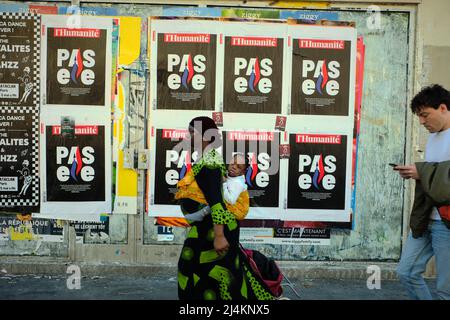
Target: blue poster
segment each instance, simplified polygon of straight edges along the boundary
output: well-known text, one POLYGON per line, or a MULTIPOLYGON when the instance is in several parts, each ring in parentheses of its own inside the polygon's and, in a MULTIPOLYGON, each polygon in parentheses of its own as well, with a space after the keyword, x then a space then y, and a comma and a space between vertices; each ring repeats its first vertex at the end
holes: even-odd
POLYGON ((10 4, 0 3, 0 12, 5 12, 18 13, 23 12, 21 13, 28 12, 28 4, 10 4))
POLYGON ((95 16, 117 16, 118 12, 117 8, 107 7, 80 7, 63 5, 58 7, 58 14, 77 14, 95 16))
POLYGON ((222 9, 218 8, 213 8, 193 7, 164 7, 163 10, 163 16, 176 16, 203 17, 220 17, 222 13, 222 9))
POLYGON ((280 19, 287 19, 289 18, 307 20, 313 21, 322 20, 330 20, 335 21, 339 20, 339 15, 337 12, 325 11, 318 11, 312 10, 308 11, 300 10, 293 10, 291 11, 281 11, 280 14, 280 19))

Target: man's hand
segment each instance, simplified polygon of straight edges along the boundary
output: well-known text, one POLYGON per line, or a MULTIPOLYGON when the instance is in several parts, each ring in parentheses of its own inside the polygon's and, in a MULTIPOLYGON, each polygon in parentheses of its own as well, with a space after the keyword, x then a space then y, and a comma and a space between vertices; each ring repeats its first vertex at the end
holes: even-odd
POLYGON ((226 254, 229 248, 229 244, 225 236, 223 235, 215 235, 214 240, 214 248, 216 252, 220 255, 226 254))
POLYGON ((398 166, 394 167, 394 170, 399 171, 400 176, 405 179, 409 179, 411 178, 417 180, 421 179, 420 178, 419 176, 415 165, 407 165, 403 166, 398 166))

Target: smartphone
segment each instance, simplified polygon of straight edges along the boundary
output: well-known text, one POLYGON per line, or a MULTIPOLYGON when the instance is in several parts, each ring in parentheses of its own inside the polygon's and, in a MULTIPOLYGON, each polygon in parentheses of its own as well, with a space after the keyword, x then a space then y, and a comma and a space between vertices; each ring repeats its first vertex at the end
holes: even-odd
POLYGON ((395 167, 399 165, 394 163, 390 163, 388 164, 392 167, 395 167))

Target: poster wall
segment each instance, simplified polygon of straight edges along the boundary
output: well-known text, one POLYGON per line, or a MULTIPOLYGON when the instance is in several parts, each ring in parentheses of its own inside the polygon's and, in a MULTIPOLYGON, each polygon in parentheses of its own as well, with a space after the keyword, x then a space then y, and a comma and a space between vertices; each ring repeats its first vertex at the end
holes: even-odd
MULTIPOLYGON (((351 219, 352 145, 352 135, 354 127, 356 40, 356 30, 350 26, 316 26, 300 24, 235 22, 203 21, 184 21, 158 19, 150 20, 151 56, 161 58, 160 47, 163 34, 174 34, 182 25, 186 34, 202 36, 201 28, 213 31, 216 36, 216 78, 215 107, 209 112, 196 106, 187 108, 176 116, 172 111, 159 108, 159 91, 150 93, 154 106, 150 111, 150 148, 154 165, 150 171, 148 213, 153 216, 170 217, 183 217, 173 197, 177 184, 190 165, 190 155, 176 153, 171 149, 180 141, 171 139, 177 133, 186 132, 187 123, 195 116, 217 116, 224 143, 222 150, 225 162, 233 152, 244 152, 251 162, 246 176, 251 202, 247 219, 263 219, 277 221, 296 221, 349 223, 351 219), (267 174, 266 167, 276 162, 276 169, 267 174), (253 147, 263 143, 269 152, 253 147), (273 139, 260 140, 264 135, 273 139)), ((164 74, 159 66, 154 65, 153 81, 162 84, 157 78, 164 74)), ((185 67, 176 78, 182 80, 181 72, 189 76, 189 57, 186 57, 185 67)), ((182 49, 178 48, 179 54, 185 54, 182 49)), ((290 228, 282 224, 276 227, 290 228)))
POLYGON ((293 24, 288 26, 289 42, 288 50, 291 85, 289 89, 289 104, 286 129, 285 141, 290 147, 290 157, 284 165, 288 168, 286 210, 282 218, 285 222, 284 226, 295 226, 297 221, 301 223, 322 222, 321 227, 329 223, 342 224, 351 222, 351 182, 353 141, 352 137, 355 124, 355 111, 356 41, 356 29, 349 23, 339 23, 339 25, 321 26, 297 25, 293 24))
POLYGON ((174 216, 183 217, 174 199, 176 184, 183 173, 186 157, 185 153, 181 154, 171 148, 183 139, 189 122, 194 116, 209 115, 220 106, 218 91, 221 87, 221 80, 218 76, 222 73, 223 56, 221 50, 221 41, 218 35, 218 21, 193 21, 185 20, 184 25, 173 19, 149 19, 148 39, 149 43, 150 78, 148 118, 147 146, 150 150, 150 163, 152 167, 147 176, 146 210, 150 215, 170 217, 174 216))
MULTIPOLYGON (((351 229, 355 222, 355 207, 356 201, 355 199, 357 183, 356 179, 357 161, 357 155, 359 135, 359 130, 361 115, 362 94, 364 67, 364 63, 365 49, 364 42, 362 37, 358 37, 357 42, 356 67, 355 99, 354 119, 352 153, 352 186, 351 217, 349 222, 311 221, 277 221, 272 223, 273 227, 308 228, 316 228, 320 230, 325 230, 330 228, 351 229)), ((251 221, 247 220, 242 225, 255 227, 269 224, 267 220, 253 220, 251 221)))
MULTIPOLYGON (((251 200, 250 220, 293 221, 273 231, 272 238, 303 238, 306 230, 287 230, 296 221, 347 223, 351 222, 350 205, 351 161, 355 162, 355 153, 351 154, 351 133, 353 129, 355 34, 354 28, 340 28, 239 21, 171 20, 152 24, 148 37, 152 56, 149 137, 153 157, 150 173, 148 202, 151 215, 175 216, 180 213, 173 196, 177 182, 184 176, 195 156, 173 153, 173 146, 178 143, 187 124, 194 116, 220 114, 224 144, 223 153, 225 159, 241 145, 251 164, 246 176, 251 200), (278 155, 273 151, 280 143, 290 145, 290 156, 280 161, 278 169, 269 173, 267 168, 278 155), (297 143, 297 136, 310 137, 321 135, 340 136, 340 143, 297 143), (248 134, 258 135, 256 142, 268 144, 268 152, 255 148, 248 134), (283 119, 283 125, 273 126, 278 118, 283 119), (272 138, 261 139, 263 133, 272 138)), ((41 82, 39 72, 39 27, 13 22, 13 14, 2 16, 0 28, 0 51, 7 60, 0 62, 2 69, 11 69, 10 74, 0 72, 0 192, 0 204, 9 210, 38 211, 40 183, 43 203, 42 216, 65 218, 75 206, 80 212, 73 212, 72 220, 89 215, 95 221, 101 212, 111 212, 111 135, 110 110, 115 91, 110 81, 114 69, 111 54, 112 19, 83 17, 79 26, 74 26, 68 17, 45 16, 42 31, 43 40, 41 82), (41 172, 45 181, 37 180, 38 165, 37 154, 39 99, 41 94, 44 120, 41 124, 41 172), (18 33, 33 37, 33 45, 16 43, 20 38, 10 36, 18 33), (14 157, 16 165, 8 166, 14 157), (18 61, 17 68, 10 64, 18 61), (28 60, 26 54, 35 58, 28 60)), ((122 134, 114 147, 118 168, 116 178, 125 182, 117 185, 116 213, 136 213, 137 189, 124 187, 137 180, 137 174, 123 167, 124 151, 118 149, 134 140, 133 132, 124 119, 130 116, 145 120, 146 114, 133 113, 133 108, 144 106, 146 76, 129 74, 121 93, 129 91, 129 97, 121 97, 127 106, 120 110, 124 116, 117 121, 122 134)), ((27 20, 30 15, 20 14, 20 21, 27 20)))
POLYGON ((42 17, 41 84, 42 105, 40 130, 41 178, 41 215, 53 218, 65 218, 67 212, 71 212, 72 220, 87 214, 96 218, 103 213, 110 213, 112 209, 112 197, 111 108, 112 33, 113 23, 112 18, 82 17, 78 20, 65 16, 47 15, 42 17))
POLYGON ((30 212, 39 210, 38 140, 39 136, 39 80, 40 16, 28 13, 10 13, 0 12, 0 155, 0 211, 15 212, 30 212))

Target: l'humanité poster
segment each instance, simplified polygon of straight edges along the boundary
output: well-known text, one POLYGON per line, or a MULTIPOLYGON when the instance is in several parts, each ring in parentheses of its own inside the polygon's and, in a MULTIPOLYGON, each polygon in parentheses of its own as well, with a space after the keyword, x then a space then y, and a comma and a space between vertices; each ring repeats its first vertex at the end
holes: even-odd
POLYGON ((189 33, 159 32, 157 35, 157 88, 156 105, 157 109, 203 110, 214 110, 215 105, 216 85, 216 67, 217 35, 206 33, 189 33))
POLYGON ((294 114, 333 116, 348 116, 350 111, 349 93, 350 87, 350 77, 351 41, 341 40, 294 39, 293 38, 292 69, 292 95, 291 106, 293 115, 294 114))
POLYGON ((224 87, 223 104, 224 112, 255 113, 271 113, 278 114, 281 112, 282 94, 283 56, 284 40, 282 37, 263 37, 241 36, 225 36, 224 79, 224 87))
POLYGON ((111 133, 109 124, 102 116, 94 113, 83 116, 63 117, 46 114, 46 121, 41 124, 41 172, 42 176, 41 183, 41 214, 53 215, 56 219, 61 212, 85 213, 94 214, 111 213, 111 192, 112 162, 110 137, 111 133))
POLYGON ((112 37, 113 19, 104 17, 81 17, 78 25, 70 27, 74 22, 67 16, 46 15, 42 19, 42 48, 41 61, 43 106, 74 106, 78 108, 85 106, 110 108, 111 102, 111 83, 112 37))

